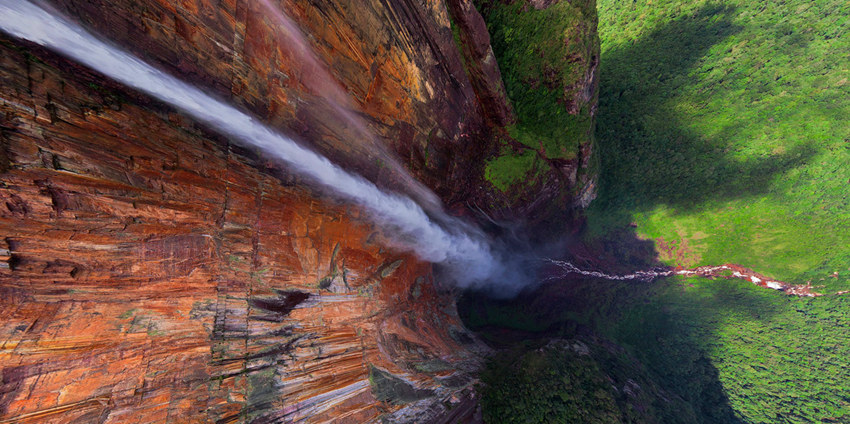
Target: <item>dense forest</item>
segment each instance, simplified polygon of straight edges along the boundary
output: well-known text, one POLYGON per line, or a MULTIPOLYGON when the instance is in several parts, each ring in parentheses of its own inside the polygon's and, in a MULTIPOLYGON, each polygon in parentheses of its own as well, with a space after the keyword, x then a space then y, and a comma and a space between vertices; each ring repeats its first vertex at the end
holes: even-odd
MULTIPOLYGON (((795 297, 737 280, 673 277, 651 283, 575 279, 544 287, 513 302, 485 301, 471 294, 462 304, 465 320, 492 343, 506 348, 485 371, 485 414, 492 422, 728 422, 773 423, 850 422, 850 296, 840 294, 850 288, 850 58, 850 5, 840 0, 645 2, 599 0, 598 15, 601 44, 600 91, 596 137, 601 159, 599 195, 588 211, 581 240, 601 261, 631 269, 662 264, 685 267, 736 263, 794 284, 810 284, 819 297, 795 297)), ((526 32, 558 39, 562 18, 588 13, 563 1, 539 12, 536 24, 514 19, 507 6, 481 2, 502 67, 526 49, 505 35, 526 32)), ((510 96, 510 72, 505 75, 510 96)))

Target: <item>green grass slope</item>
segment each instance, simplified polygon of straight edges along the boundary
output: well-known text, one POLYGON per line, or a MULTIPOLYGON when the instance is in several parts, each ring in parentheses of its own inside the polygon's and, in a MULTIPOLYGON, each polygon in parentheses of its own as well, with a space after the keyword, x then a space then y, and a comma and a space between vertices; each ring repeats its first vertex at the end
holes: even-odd
POLYGON ((850 287, 850 4, 844 0, 788 0, 662 1, 643 2, 599 0, 600 34, 602 41, 601 88, 597 130, 602 160, 601 192, 588 216, 593 237, 601 237, 632 224, 639 236, 684 246, 677 255, 661 256, 673 263, 674 256, 685 265, 739 263, 776 278, 802 283, 809 280, 830 292, 850 287), (827 278, 836 271, 840 278, 827 278))
MULTIPOLYGON (((642 2, 599 0, 602 61, 598 132, 602 163, 599 198, 588 213, 589 240, 615 239, 625 232, 653 241, 662 261, 689 266, 734 262, 773 277, 796 283, 812 282, 821 293, 850 289, 850 3, 842 0, 728 1, 664 1, 642 2)), ((696 280, 658 282, 651 292, 641 294, 644 304, 621 302, 609 310, 617 311, 596 322, 608 336, 625 345, 684 396, 694 392, 688 385, 715 380, 739 420, 755 423, 850 422, 850 300, 846 295, 809 299, 792 298, 740 282, 696 280), (690 365, 705 361, 716 370, 716 378, 694 373, 690 365)), ((598 298, 597 306, 609 303, 612 293, 589 294, 598 298)))
MULTIPOLYGON (((843 0, 717 1, 650 1, 598 0, 602 47, 597 135, 601 159, 600 194, 588 212, 585 242, 605 251, 603 262, 637 266, 653 248, 666 263, 693 266, 734 262, 794 284, 809 281, 825 294, 850 289, 850 33, 850 3, 843 0)), ((670 408, 681 411, 680 421, 708 423, 850 423, 850 295, 798 299, 741 281, 672 278, 649 284, 580 280, 559 282, 512 302, 487 300, 473 294, 458 305, 466 323, 496 345, 514 345, 513 350, 494 358, 484 377, 485 416, 530 408, 514 422, 544 422, 560 413, 568 421, 651 422, 628 414, 614 392, 597 385, 600 373, 617 381, 628 376, 651 388, 647 393, 670 400, 653 403, 648 417, 671 423, 670 408), (585 358, 515 344, 517 339, 581 338, 589 333, 622 346, 628 354, 585 358), (592 397, 568 395, 577 385, 598 391, 592 397), (598 403, 600 415, 577 415, 598 403)))

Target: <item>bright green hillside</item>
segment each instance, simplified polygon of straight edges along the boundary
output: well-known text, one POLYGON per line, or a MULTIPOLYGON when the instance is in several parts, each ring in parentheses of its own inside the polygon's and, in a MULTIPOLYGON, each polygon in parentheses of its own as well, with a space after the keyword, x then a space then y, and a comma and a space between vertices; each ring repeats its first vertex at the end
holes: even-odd
MULTIPOLYGON (((845 0, 779 0, 671 1, 598 0, 601 41, 601 89, 597 120, 597 137, 602 165, 599 196, 588 212, 586 243, 606 252, 600 259, 629 267, 647 259, 639 248, 655 249, 662 261, 690 266, 733 262, 793 283, 811 282, 825 294, 850 289, 850 3, 845 0)), ((542 288, 543 292, 506 303, 469 295, 460 305, 465 322, 493 343, 514 346, 493 359, 483 376, 483 414, 493 422, 561 422, 850 423, 850 295, 799 299, 739 281, 672 278, 649 284, 578 280, 542 288), (540 346, 557 337, 583 340, 590 348, 590 356, 540 346), (645 389, 634 396, 626 393, 622 381, 630 377, 645 389), (593 337, 601 337, 625 349, 620 351, 593 337), (617 390, 599 384, 598 373, 617 390)))
POLYGON ((686 244, 685 265, 736 262, 777 278, 826 285, 826 292, 850 288, 850 16, 850 3, 845 0, 807 0, 645 1, 599 0, 600 36, 602 40, 601 89, 597 131, 603 168, 600 194, 587 219, 595 236, 636 223, 638 236, 686 244), (825 278, 836 271, 840 278, 825 278))

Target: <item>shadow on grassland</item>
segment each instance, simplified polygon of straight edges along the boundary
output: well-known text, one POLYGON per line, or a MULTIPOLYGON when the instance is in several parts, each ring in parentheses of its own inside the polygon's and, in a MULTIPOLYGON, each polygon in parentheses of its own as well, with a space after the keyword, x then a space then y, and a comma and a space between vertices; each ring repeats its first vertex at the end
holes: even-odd
MULTIPOLYGON (((663 389, 663 395, 654 403, 652 413, 666 423, 742 423, 730 405, 716 368, 701 347, 706 345, 704 338, 718 330, 710 313, 681 307, 681 303, 667 295, 675 290, 682 290, 687 284, 672 280, 664 280, 651 283, 629 283, 579 278, 564 278, 544 285, 513 300, 496 300, 474 293, 467 293, 459 301, 459 310, 464 323, 495 348, 511 352, 521 351, 534 352, 553 339, 581 340, 592 347, 591 341, 602 337, 603 343, 624 348, 629 354, 611 368, 602 368, 603 378, 622 380, 621 363, 633 363, 632 369, 646 370, 646 374, 638 374, 631 377, 637 381, 639 377, 663 389)), ((722 307, 727 296, 737 296, 737 303, 756 303, 762 319, 773 313, 773 305, 765 304, 745 288, 726 293, 720 284, 710 284, 706 291, 711 292, 711 305, 722 307)), ((483 381, 495 387, 506 386, 505 381, 520 385, 527 370, 516 366, 517 361, 503 362, 498 355, 489 369, 500 368, 498 381, 483 381)), ((485 391, 484 395, 490 404, 517 402, 511 395, 501 399, 485 391)), ((552 371, 540 373, 554 379, 562 378, 556 364, 550 364, 552 371)), ((547 383, 538 381, 542 388, 547 383)))
MULTIPOLYGON (((573 246, 570 250, 578 265, 622 272, 660 265, 653 241, 639 239, 629 224, 632 213, 663 204, 686 210, 715 199, 743 198, 765 192, 774 176, 807 161, 815 152, 809 147, 794 148, 781 154, 742 161, 727 152, 724 140, 713 140, 694 133, 669 110, 669 102, 683 88, 694 82, 688 72, 713 46, 742 29, 731 22, 734 8, 713 4, 667 23, 637 40, 606 51, 601 60, 601 90, 598 117, 598 135, 602 165, 599 196, 588 219, 604 219, 610 231, 608 239, 591 246, 573 246)), ((666 295, 680 289, 678 281, 668 280, 647 284, 564 278, 542 286, 511 301, 493 300, 476 293, 467 293, 458 304, 465 323, 496 347, 538 346, 550 338, 568 338, 601 335, 623 346, 650 371, 659 385, 689 405, 690 411, 681 415, 705 423, 740 423, 713 365, 701 346, 710 345, 720 323, 698 307, 692 310, 666 295)), ((732 308, 746 303, 760 314, 751 318, 765 320, 776 311, 769 301, 747 289, 728 292, 719 284, 701 292, 710 297, 709 308, 732 308)))
MULTIPOLYGON (((597 132, 602 165, 599 197, 593 204, 589 219, 600 219, 607 222, 609 228, 626 227, 633 212, 650 210, 661 203, 685 211, 713 200, 742 198, 765 193, 775 176, 805 163, 817 152, 806 144, 771 156, 743 159, 733 157, 728 140, 710 138, 690 130, 671 105, 682 89, 694 83, 695 76, 689 74, 694 65, 716 44, 742 30, 731 21, 735 8, 711 3, 691 15, 680 17, 634 41, 613 47, 602 54, 597 132)), ((739 126, 750 124, 742 121, 739 126)))

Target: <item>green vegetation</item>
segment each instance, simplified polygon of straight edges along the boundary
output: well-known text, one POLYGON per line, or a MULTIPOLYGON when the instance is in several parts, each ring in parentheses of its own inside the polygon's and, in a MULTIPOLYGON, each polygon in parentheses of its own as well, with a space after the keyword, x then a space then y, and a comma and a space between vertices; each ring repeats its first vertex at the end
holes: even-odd
POLYGON ((593 120, 590 115, 589 99, 581 99, 580 91, 586 88, 583 82, 590 63, 597 62, 599 42, 592 24, 596 19, 596 10, 592 1, 582 0, 558 3, 545 10, 536 10, 522 1, 510 3, 483 0, 475 2, 487 22, 491 35, 491 43, 499 64, 507 93, 517 115, 517 123, 507 129, 508 135, 519 143, 515 146, 505 146, 498 157, 488 161, 485 176, 496 187, 505 192, 513 184, 527 182, 548 166, 536 151, 551 159, 571 159, 577 156, 580 145, 591 141, 593 134, 593 120), (575 109, 572 113, 568 110, 571 106, 575 109))
MULTIPOLYGON (((537 413, 554 414, 564 408, 574 413, 599 397, 584 401, 574 395, 558 400, 559 393, 575 390, 562 380, 593 386, 596 376, 576 376, 576 369, 594 368, 594 373, 620 381, 630 378, 646 390, 644 403, 654 400, 653 413, 636 420, 623 415, 608 422, 794 423, 827 422, 850 422, 850 368, 846 367, 850 351, 850 297, 802 298, 791 297, 738 280, 672 279, 649 284, 578 280, 523 297, 508 307, 506 302, 485 299, 472 295, 462 300, 459 308, 466 324, 490 341, 499 341, 514 347, 492 359, 484 375, 485 414, 500 414, 506 410, 531 411, 514 422, 588 422, 628 408, 601 407, 599 416, 559 421, 540 420, 537 413), (605 338, 596 345, 605 346, 615 356, 604 358, 593 352, 594 366, 569 357, 553 358, 533 367, 523 361, 538 361, 541 354, 534 347, 554 337, 587 339, 589 333, 605 338), (523 317, 516 325, 500 327, 516 317, 523 317), (665 415, 669 407, 676 411, 676 419, 665 415), (672 402, 658 402, 657 395, 672 402)), ((493 418, 492 422, 512 422, 493 418)))
POLYGON ((558 423, 606 424, 620 422, 651 423, 685 423, 694 421, 694 417, 687 404, 661 389, 642 366, 622 350, 591 338, 584 340, 557 340, 535 349, 517 348, 502 352, 491 362, 482 375, 482 380, 489 385, 482 399, 485 422, 494 423, 501 422, 512 423, 543 422, 558 423))
POLYGON ((127 319, 134 316, 138 309, 134 308, 126 311, 125 311, 118 316, 119 319, 127 319))
POLYGON ((530 150, 526 150, 519 153, 512 151, 512 149, 505 147, 506 151, 499 156, 487 162, 485 169, 485 178, 498 189, 505 192, 515 183, 521 182, 529 176, 533 175, 544 166, 536 152, 530 150))
POLYGON ((789 297, 745 283, 715 282, 704 280, 687 280, 661 283, 657 294, 642 305, 634 305, 623 312, 611 336, 631 347, 644 363, 651 364, 666 381, 674 381, 684 391, 691 385, 719 382, 730 406, 743 421, 753 423, 850 422, 850 370, 846 367, 850 354, 850 297, 823 299, 804 299, 789 297), (696 375, 688 366, 697 354, 703 355, 717 371, 715 375, 696 375))
MULTIPOLYGON (((654 2, 650 4, 600 0, 600 33, 603 44, 598 131, 603 169, 599 197, 588 213, 589 243, 620 238, 631 222, 637 238, 677 242, 678 255, 661 255, 663 260, 697 265, 735 262, 788 282, 811 282, 823 293, 850 289, 850 122, 850 3, 836 0, 654 2)), ((846 296, 799 299, 740 283, 692 280, 663 282, 639 304, 625 302, 611 309, 611 317, 597 319, 598 328, 617 328, 605 334, 626 345, 666 381, 678 382, 675 391, 688 394, 690 384, 709 382, 708 375, 697 379, 687 364, 697 353, 710 363, 730 407, 742 421, 758 423, 850 422, 850 375, 846 368, 850 335, 850 300, 846 296)))
MULTIPOLYGON (((850 4, 843 0, 663 1, 643 2, 598 0, 602 43, 601 86, 597 127, 601 163, 600 194, 588 212, 584 243, 605 254, 596 259, 635 267, 662 262, 693 266, 733 262, 794 284, 811 281, 817 291, 828 293, 850 289, 850 33, 850 4)), ((850 423, 850 295, 797 298, 740 281, 672 278, 649 284, 580 280, 558 283, 510 303, 469 295, 459 306, 465 323, 497 346, 514 346, 495 358, 483 376, 485 414, 498 422, 556 422, 676 422, 666 411, 673 407, 682 422, 723 423, 850 423), (617 381, 628 375, 653 395, 669 399, 671 404, 655 403, 636 419, 613 392, 598 385, 598 374, 617 381), (606 356, 590 344, 592 361, 559 351, 536 350, 553 337, 603 340, 595 346, 619 345, 606 356), (592 404, 600 415, 580 415, 592 404)), ((525 15, 492 14, 487 15, 489 25, 516 25, 525 15)), ((512 100, 518 93, 502 56, 498 56, 512 100)), ((513 41, 532 52, 539 38, 525 37, 513 41)), ((501 40, 496 34, 514 32, 491 26, 495 47, 501 40)), ((528 114, 516 103, 520 119, 528 114)), ((521 1, 500 10, 523 7, 521 1)))
POLYGON ((850 289, 850 95, 850 4, 843 0, 757 0, 632 2, 599 0, 600 32, 603 45, 598 130, 602 168, 599 197, 587 215, 592 238, 603 237, 634 222, 638 237, 687 243, 686 259, 692 264, 738 263, 783 280, 825 285, 824 292, 850 289), (841 278, 825 278, 836 271, 841 278))

